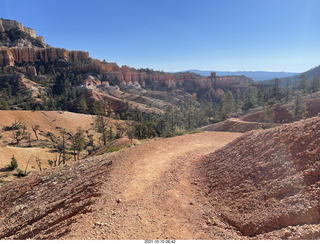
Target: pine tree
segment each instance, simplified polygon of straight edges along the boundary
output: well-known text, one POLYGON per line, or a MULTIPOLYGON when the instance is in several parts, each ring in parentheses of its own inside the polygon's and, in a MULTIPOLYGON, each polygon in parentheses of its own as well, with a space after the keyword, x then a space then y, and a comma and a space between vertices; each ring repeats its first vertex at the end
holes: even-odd
POLYGON ((9 108, 9 104, 7 100, 3 99, 1 99, 0 102, 0 109, 3 110, 9 110, 10 106, 9 108))
POLYGON ((93 134, 89 134, 89 130, 87 130, 86 133, 88 140, 85 142, 87 142, 85 147, 88 152, 89 155, 96 150, 96 147, 95 146, 93 134))
POLYGON ((305 74, 301 74, 299 78, 300 78, 300 81, 299 81, 297 86, 298 90, 302 92, 304 94, 306 94, 308 90, 308 80, 305 74))
POLYGON ((250 86, 249 86, 247 95, 246 99, 244 103, 244 109, 247 110, 251 109, 252 108, 256 107, 257 95, 253 88, 250 86))
POLYGON ((312 80, 310 87, 310 93, 314 93, 318 91, 319 91, 320 84, 320 80, 316 77, 315 76, 312 80))
POLYGON ((272 128, 274 125, 274 111, 272 107, 272 103, 270 103, 265 107, 264 108, 264 119, 265 119, 267 123, 269 123, 272 128))
POLYGON ((286 80, 285 94, 285 98, 286 102, 287 102, 291 101, 292 97, 292 90, 289 84, 289 79, 286 80))
POLYGON ((15 157, 14 156, 13 154, 11 160, 11 161, 9 165, 7 165, 7 169, 10 170, 16 170, 14 169, 18 168, 18 163, 15 157))
POLYGON ((291 116, 294 120, 299 120, 305 118, 308 112, 306 103, 302 101, 302 97, 301 92, 299 92, 296 97, 294 103, 293 107, 290 109, 288 111, 291 116))
POLYGON ((231 114, 235 112, 235 103, 232 92, 230 91, 228 91, 224 97, 221 102, 220 111, 220 116, 221 120, 225 120, 229 118, 231 114))
POLYGON ((77 111, 81 113, 86 113, 88 111, 88 107, 85 99, 84 96, 81 96, 81 97, 78 103, 77 107, 77 111))
POLYGON ((97 100, 93 103, 92 107, 93 113, 96 115, 105 115, 105 113, 104 106, 102 102, 98 100, 97 100))
POLYGON ((94 126, 96 131, 101 134, 100 138, 99 138, 102 142, 104 146, 106 146, 108 138, 108 123, 106 119, 103 115, 97 115, 95 118, 94 126))
POLYGON ((77 155, 77 160, 79 160, 81 151, 85 148, 86 142, 84 136, 84 132, 80 127, 77 129, 77 133, 71 138, 72 144, 72 148, 74 152, 74 158, 76 161, 76 157, 77 155))
POLYGON ((280 96, 280 90, 279 86, 280 82, 280 79, 277 78, 273 80, 273 97, 277 100, 279 100, 280 96))

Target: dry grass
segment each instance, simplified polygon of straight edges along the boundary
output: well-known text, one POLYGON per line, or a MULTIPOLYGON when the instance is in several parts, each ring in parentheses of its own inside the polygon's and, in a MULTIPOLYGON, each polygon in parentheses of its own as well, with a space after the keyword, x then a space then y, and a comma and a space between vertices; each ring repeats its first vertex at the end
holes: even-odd
MULTIPOLYGON (((38 171, 39 167, 36 163, 36 156, 42 161, 42 168, 49 168, 48 160, 52 160, 55 156, 56 152, 49 148, 52 144, 49 137, 47 136, 49 132, 56 137, 61 139, 61 131, 63 128, 66 132, 75 133, 80 126, 83 130, 92 130, 93 128, 94 119, 92 115, 80 114, 68 112, 48 111, 4 111, 0 111, 0 134, 2 137, 0 140, 0 169, 3 169, 6 165, 10 163, 12 155, 16 157, 20 169, 25 170, 27 162, 30 159, 28 170, 34 171, 38 171), (4 131, 4 127, 10 127, 16 121, 20 121, 26 127, 26 131, 30 133, 32 147, 27 147, 29 143, 25 139, 18 148, 14 143, 13 134, 16 131, 12 130, 4 131), (37 140, 32 128, 32 127, 39 124, 38 134, 39 140, 37 140)), ((14 180, 13 172, 0 172, 0 180, 9 181, 14 180)), ((111 118, 107 118, 110 125, 114 126, 116 122, 124 125, 124 121, 117 121, 111 118)))

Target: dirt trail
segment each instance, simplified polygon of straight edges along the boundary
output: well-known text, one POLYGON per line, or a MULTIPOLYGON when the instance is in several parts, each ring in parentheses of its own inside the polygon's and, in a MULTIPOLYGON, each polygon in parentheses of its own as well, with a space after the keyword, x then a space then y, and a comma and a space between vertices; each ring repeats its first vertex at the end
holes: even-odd
POLYGON ((319 175, 320 121, 318 117, 264 131, 254 131, 244 134, 225 132, 206 132, 150 141, 135 147, 112 153, 73 162, 40 172, 35 172, 24 178, 0 186, 0 239, 166 239, 319 239, 319 175))
POLYGON ((204 133, 196 134, 155 141, 114 154, 104 160, 113 160, 114 167, 109 179, 103 185, 103 192, 93 207, 93 211, 84 218, 80 218, 72 227, 72 231, 62 239, 175 239, 210 239, 215 238, 224 239, 237 238, 236 234, 228 229, 228 233, 222 228, 212 235, 208 234, 206 219, 207 203, 205 197, 201 195, 196 177, 192 172, 201 158, 228 143, 240 135, 236 133, 206 132, 204 133))
POLYGON ((261 129, 270 128, 270 125, 267 123, 252 121, 246 121, 241 118, 228 118, 230 119, 213 124, 200 128, 201 131, 211 131, 232 132, 236 132, 243 133, 254 130, 261 129))

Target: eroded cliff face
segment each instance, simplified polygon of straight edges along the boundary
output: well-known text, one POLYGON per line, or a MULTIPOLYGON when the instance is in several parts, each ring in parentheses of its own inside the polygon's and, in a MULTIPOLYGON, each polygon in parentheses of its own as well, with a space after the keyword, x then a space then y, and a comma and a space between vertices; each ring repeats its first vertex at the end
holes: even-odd
MULTIPOLYGON (((220 88, 241 86, 245 83, 252 83, 252 80, 244 76, 230 76, 218 77, 214 76, 206 77, 195 77, 190 73, 186 73, 178 76, 174 74, 166 73, 160 73, 148 74, 144 72, 139 72, 136 70, 127 66, 120 67, 115 63, 110 63, 90 58, 88 52, 78 51, 69 51, 65 49, 57 48, 26 48, 15 47, 11 48, 0 48, 0 66, 28 65, 28 67, 32 66, 37 61, 50 62, 54 62, 60 59, 67 61, 75 62, 76 65, 71 68, 84 73, 96 72, 102 76, 104 80, 116 82, 119 85, 124 85, 139 84, 139 86, 144 87, 151 84, 157 87, 164 87, 170 89, 180 88, 184 87, 191 91, 193 90, 205 89, 211 94, 218 98, 222 98, 224 93, 220 88)), ((25 70, 27 70, 29 74, 36 75, 36 73, 31 67, 25 70)))
POLYGON ((59 60, 70 61, 74 63, 66 68, 74 70, 84 73, 96 73, 100 75, 104 81, 116 83, 118 85, 130 85, 134 84, 138 87, 147 87, 163 89, 170 89, 183 88, 195 97, 198 95, 194 92, 205 90, 215 97, 220 98, 224 96, 223 88, 240 86, 246 83, 252 83, 254 81, 244 76, 231 76, 217 77, 214 72, 208 77, 195 77, 192 73, 174 74, 159 72, 153 72, 149 73, 141 72, 133 68, 126 66, 119 67, 116 63, 109 63, 104 60, 102 61, 90 58, 88 52, 80 51, 71 51, 61 48, 54 48, 44 44, 44 39, 40 36, 36 36, 35 31, 14 20, 8 20, 0 19, 0 34, 2 34, 0 42, 0 67, 11 66, 15 66, 20 73, 27 73, 36 77, 37 74, 35 66, 37 61, 48 63, 52 63, 59 60), (10 33, 13 31, 15 34, 10 33), (16 36, 14 39, 12 36, 16 36))
POLYGON ((14 64, 14 58, 12 54, 9 49, 5 48, 1 48, 0 51, 0 66, 13 66, 14 64))
POLYGON ((244 76, 225 76, 219 77, 214 75, 207 77, 196 77, 189 73, 179 74, 179 75, 167 73, 160 73, 148 74, 144 72, 139 72, 136 70, 127 66, 122 66, 120 67, 115 63, 100 62, 99 60, 91 60, 90 62, 85 64, 76 66, 75 69, 82 72, 90 72, 94 71, 100 74, 103 80, 111 81, 119 85, 125 85, 137 84, 142 87, 152 86, 155 87, 164 87, 169 89, 182 88, 186 88, 192 92, 201 89, 207 90, 211 94, 218 98, 222 98, 224 95, 223 88, 228 87, 234 87, 241 86, 247 83, 253 83, 253 80, 244 76))
POLYGON ((8 66, 6 65, 12 66, 16 64, 20 65, 21 64, 27 64, 37 62, 35 61, 53 62, 59 59, 64 59, 62 60, 69 61, 80 62, 85 61, 89 59, 89 53, 81 51, 69 51, 65 49, 57 48, 25 48, 16 47, 12 48, 0 48, 0 66, 8 66))
POLYGON ((26 27, 25 27, 20 23, 16 21, 12 20, 0 19, 0 47, 39 47, 41 48, 50 47, 44 43, 44 38, 41 36, 36 36, 36 34, 34 30, 30 28, 26 27))
POLYGON ((0 32, 3 32, 8 31, 14 29, 18 29, 26 33, 30 36, 34 38, 36 38, 36 35, 35 30, 31 29, 32 28, 25 27, 20 23, 14 20, 2 19, 0 19, 0 32))

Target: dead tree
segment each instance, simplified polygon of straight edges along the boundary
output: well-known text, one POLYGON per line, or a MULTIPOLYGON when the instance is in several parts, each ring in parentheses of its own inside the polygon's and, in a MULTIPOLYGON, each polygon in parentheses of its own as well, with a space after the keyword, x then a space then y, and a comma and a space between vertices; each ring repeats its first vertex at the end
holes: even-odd
POLYGON ((38 166, 40 171, 42 171, 42 165, 41 167, 42 163, 41 161, 38 156, 37 158, 36 156, 36 162, 38 166))
POLYGON ((27 162, 27 164, 25 169, 24 174, 27 175, 27 169, 31 159, 33 155, 33 153, 29 158, 27 162))
POLYGON ((37 141, 38 140, 39 140, 37 132, 40 127, 40 125, 34 125, 33 124, 32 129, 35 135, 37 141))
POLYGON ((16 142, 16 145, 19 145, 21 141, 25 138, 25 133, 20 129, 18 130, 17 131, 13 133, 13 138, 16 142))
POLYGON ((31 134, 32 133, 28 132, 26 133, 26 137, 28 141, 28 147, 32 147, 31 134))

